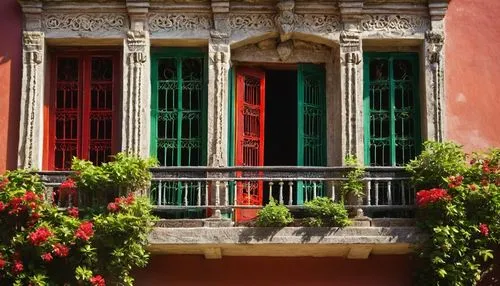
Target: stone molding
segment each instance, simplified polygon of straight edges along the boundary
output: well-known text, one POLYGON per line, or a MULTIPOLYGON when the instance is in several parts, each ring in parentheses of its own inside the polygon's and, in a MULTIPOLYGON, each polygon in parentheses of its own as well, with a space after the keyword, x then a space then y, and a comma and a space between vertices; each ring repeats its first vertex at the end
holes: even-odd
POLYGON ((414 15, 364 15, 361 21, 361 27, 363 31, 373 32, 377 31, 390 32, 402 33, 407 34, 424 33, 428 30, 430 26, 430 22, 428 18, 414 15))
POLYGON ((128 18, 127 14, 107 13, 70 14, 66 13, 51 13, 49 14, 42 14, 42 28, 46 31, 69 32, 90 32, 92 33, 114 31, 126 31, 128 28, 128 18))
POLYGON ((213 25, 213 23, 210 15, 188 14, 170 14, 150 13, 148 16, 149 31, 154 32, 160 32, 183 31, 209 30, 213 25))
POLYGON ((41 161, 43 150, 43 120, 42 116, 44 79, 43 74, 44 50, 44 34, 40 32, 25 31, 23 34, 23 60, 21 102, 20 135, 19 141, 18 164, 18 168, 34 168, 41 169, 41 161))

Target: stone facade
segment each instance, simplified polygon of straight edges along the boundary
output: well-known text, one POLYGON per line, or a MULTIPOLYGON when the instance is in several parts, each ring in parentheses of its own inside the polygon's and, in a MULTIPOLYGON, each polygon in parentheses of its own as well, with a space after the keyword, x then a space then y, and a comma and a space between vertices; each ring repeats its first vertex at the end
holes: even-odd
POLYGON ((293 0, 265 1, 193 0, 124 0, 111 2, 99 0, 86 1, 46 0, 31 1, 19 0, 25 16, 23 51, 23 86, 21 96, 21 121, 18 166, 25 168, 42 168, 44 87, 49 79, 44 75, 45 53, 48 47, 68 45, 74 43, 91 46, 108 45, 122 46, 123 56, 121 110, 121 149, 144 156, 149 155, 150 117, 150 47, 206 47, 208 55, 208 120, 207 161, 210 166, 224 166, 227 162, 228 120, 227 115, 229 101, 228 74, 230 66, 243 62, 288 63, 323 63, 326 69, 328 165, 340 165, 346 154, 354 154, 363 159, 363 52, 365 43, 375 43, 384 50, 399 50, 401 46, 418 48, 420 52, 423 89, 420 93, 422 105, 422 138, 443 141, 445 122, 443 79, 445 70, 442 48, 444 40, 444 16, 449 0, 400 0, 396 1, 360 0, 315 1, 293 0))

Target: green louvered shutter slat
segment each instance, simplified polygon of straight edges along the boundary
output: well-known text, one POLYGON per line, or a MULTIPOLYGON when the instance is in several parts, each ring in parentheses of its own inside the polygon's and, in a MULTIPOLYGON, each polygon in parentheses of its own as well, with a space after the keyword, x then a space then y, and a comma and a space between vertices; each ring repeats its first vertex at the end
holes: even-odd
MULTIPOLYGON (((326 113, 325 94, 325 72, 323 66, 308 64, 300 64, 298 70, 298 135, 297 166, 326 166, 326 121, 325 117, 326 113)), ((315 191, 317 196, 324 196, 324 188, 322 184, 315 184, 311 182, 298 182, 297 203, 301 204, 305 201, 311 200, 315 191)))

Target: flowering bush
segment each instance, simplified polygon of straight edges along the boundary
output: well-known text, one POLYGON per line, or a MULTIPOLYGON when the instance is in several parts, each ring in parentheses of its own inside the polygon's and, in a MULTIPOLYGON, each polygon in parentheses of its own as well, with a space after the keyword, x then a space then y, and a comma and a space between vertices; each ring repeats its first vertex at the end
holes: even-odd
POLYGON ((424 152, 407 166, 414 176, 413 180, 418 186, 435 187, 417 192, 418 220, 419 226, 430 235, 419 251, 421 262, 418 285, 475 285, 492 267, 493 249, 500 241, 500 150, 494 149, 486 153, 475 153, 471 155, 467 155, 456 145, 449 143, 426 144, 424 152), (425 168, 431 169, 437 172, 429 176, 428 182, 423 174, 428 174, 425 168), (450 166, 457 166, 455 173, 450 166), (436 181, 441 177, 441 182, 436 181))
MULTIPOLYGON (((113 211, 108 211, 105 204, 91 208, 73 207, 62 211, 44 199, 44 187, 37 175, 24 171, 11 171, 0 177, 0 285, 132 285, 133 280, 129 273, 132 267, 144 267, 149 257, 145 249, 148 234, 151 230, 155 219, 150 213, 151 207, 147 199, 134 197, 133 188, 122 185, 130 193, 112 200, 116 207, 113 211)), ((64 195, 70 192, 76 196, 79 190, 77 182, 81 182, 82 178, 75 174, 61 186, 64 195)), ((133 178, 135 186, 139 185, 139 178, 133 178)), ((147 176, 142 180, 147 180, 147 176)))

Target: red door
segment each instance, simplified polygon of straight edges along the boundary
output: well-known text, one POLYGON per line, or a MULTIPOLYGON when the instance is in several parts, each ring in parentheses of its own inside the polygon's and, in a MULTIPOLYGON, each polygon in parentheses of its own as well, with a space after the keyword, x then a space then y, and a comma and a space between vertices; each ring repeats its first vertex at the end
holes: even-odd
MULTIPOLYGON (((236 70, 236 120, 235 124, 236 128, 236 151, 235 162, 237 166, 263 166, 264 162, 264 130, 265 108, 265 73, 257 69, 241 68, 236 70)), ((263 181, 239 181, 237 184, 237 201, 238 205, 262 205, 263 199, 263 181)), ((237 221, 246 221, 255 218, 257 213, 257 209, 237 209, 235 214, 237 221)))

